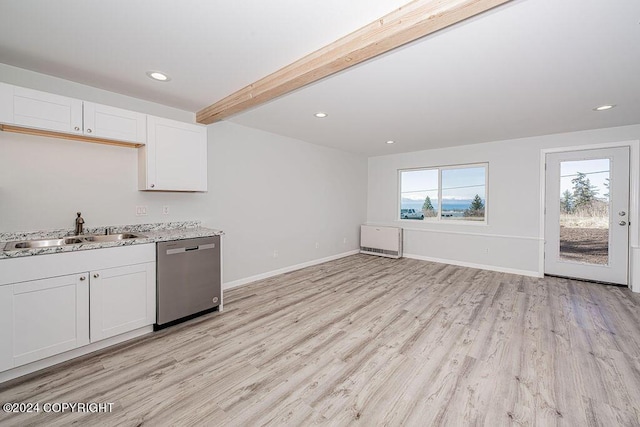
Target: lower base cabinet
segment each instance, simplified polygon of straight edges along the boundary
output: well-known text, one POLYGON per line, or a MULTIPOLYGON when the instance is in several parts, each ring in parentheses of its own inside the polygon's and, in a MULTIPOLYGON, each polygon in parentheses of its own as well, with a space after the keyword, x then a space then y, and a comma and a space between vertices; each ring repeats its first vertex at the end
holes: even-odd
POLYGON ((39 280, 30 281, 0 287, 1 310, 0 321, 2 325, 3 350, 0 356, 0 368, 9 369, 89 344, 89 282, 87 273, 83 273, 39 280))
POLYGON ((0 373, 82 347, 106 339, 147 327, 155 323, 156 307, 156 282, 155 243, 12 259, 0 261, 2 268, 0 272, 0 373))
POLYGON ((13 294, 13 286, 0 286, 0 372, 7 370, 13 367, 13 328, 8 326, 12 326, 13 318, 13 304, 12 300, 13 294))
POLYGON ((91 342, 95 342, 155 323, 155 299, 156 292, 155 263, 147 263, 90 272, 90 334, 91 342))

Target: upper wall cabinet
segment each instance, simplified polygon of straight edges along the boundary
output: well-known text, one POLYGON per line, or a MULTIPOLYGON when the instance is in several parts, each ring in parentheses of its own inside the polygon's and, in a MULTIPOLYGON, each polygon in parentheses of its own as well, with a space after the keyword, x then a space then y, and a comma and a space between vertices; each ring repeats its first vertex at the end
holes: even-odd
MULTIPOLYGON (((146 143, 146 115, 139 113, 48 93, 0 83, 0 123, 13 125, 23 129, 36 129, 51 132, 67 134, 76 139, 80 138, 94 142, 122 141, 138 145, 146 143)), ((46 132, 40 134, 47 136, 46 132)), ((48 136, 61 136, 53 134, 48 136)))
POLYGON ((0 82, 0 123, 9 123, 13 121, 13 94, 14 86, 0 82))
POLYGON ((207 191, 207 132, 206 127, 147 115, 147 144, 139 149, 139 190, 168 191, 207 191))
POLYGON ((7 117, 6 123, 33 128, 69 133, 83 134, 83 106, 82 101, 70 98, 39 91, 9 85, 9 89, 5 91, 10 96, 2 101, 6 106, 3 110, 11 111, 12 115, 7 117))
POLYGON ((144 114, 103 105, 87 102, 83 102, 84 120, 84 129, 85 133, 98 137, 118 140, 138 142, 144 144, 147 138, 146 127, 146 115, 144 114))
POLYGON ((207 131, 205 126, 166 119, 108 106, 16 86, 0 82, 0 130, 32 134, 43 136, 133 147, 141 147, 139 151, 139 189, 154 191, 181 191, 202 192, 207 191, 207 131))

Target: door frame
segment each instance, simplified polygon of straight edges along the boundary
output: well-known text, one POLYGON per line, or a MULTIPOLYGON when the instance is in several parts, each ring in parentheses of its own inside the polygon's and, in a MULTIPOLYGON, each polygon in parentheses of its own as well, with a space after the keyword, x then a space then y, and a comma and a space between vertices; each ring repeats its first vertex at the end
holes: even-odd
POLYGON ((640 214, 639 210, 640 198, 640 140, 629 140, 617 142, 589 144, 540 149, 540 185, 539 216, 540 220, 539 227, 539 276, 544 277, 545 233, 545 212, 546 172, 545 167, 546 155, 550 153, 566 152, 623 147, 629 147, 630 170, 629 207, 629 239, 628 286, 634 292, 640 292, 640 251, 639 226, 640 214))

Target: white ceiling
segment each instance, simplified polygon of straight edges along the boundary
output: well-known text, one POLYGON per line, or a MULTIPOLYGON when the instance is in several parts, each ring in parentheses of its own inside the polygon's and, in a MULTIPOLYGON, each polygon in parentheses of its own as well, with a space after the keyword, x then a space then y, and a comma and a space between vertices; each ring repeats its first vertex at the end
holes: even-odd
MULTIPOLYGON (((514 0, 508 4, 361 65, 236 116, 231 121, 311 142, 369 155, 377 155, 562 132, 640 123, 640 0, 514 0), (592 107, 610 102, 618 106, 606 112, 593 112, 592 107), (330 114, 325 120, 312 117, 317 110, 330 114), (387 139, 398 141, 392 145, 384 144, 387 139)), ((192 111, 196 111, 405 4, 408 0, 268 0, 158 0, 154 2, 125 0, 0 0, 0 62, 192 111), (167 83, 157 83, 145 77, 146 70, 165 70, 173 79, 167 83)))

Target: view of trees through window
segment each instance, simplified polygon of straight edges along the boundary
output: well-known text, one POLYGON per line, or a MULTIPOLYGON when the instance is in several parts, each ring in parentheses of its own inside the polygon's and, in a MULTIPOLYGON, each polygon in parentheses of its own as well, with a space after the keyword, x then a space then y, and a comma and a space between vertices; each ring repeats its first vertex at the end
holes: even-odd
POLYGON ((458 166, 400 171, 400 219, 426 220, 432 219, 447 221, 485 221, 486 215, 486 188, 487 164, 480 165, 458 166))
POLYGON ((610 158, 575 161, 565 161, 560 163, 560 258, 566 260, 596 264, 608 264, 609 216, 610 158))

